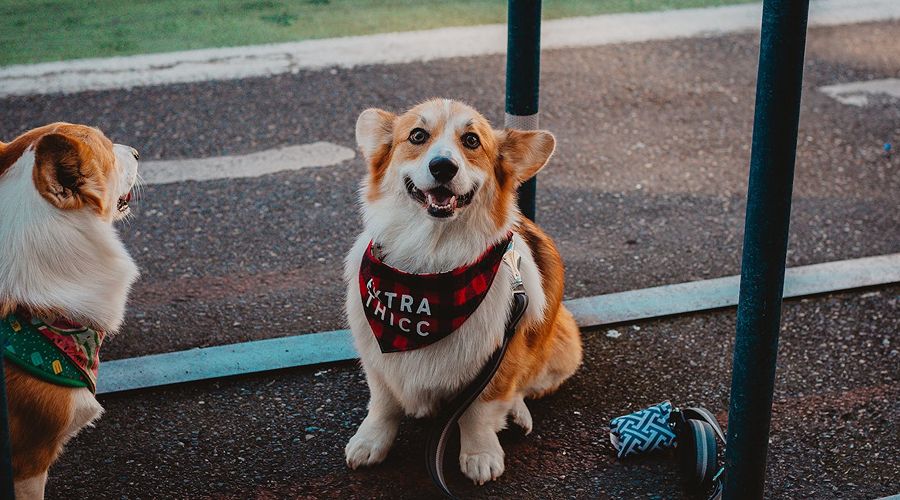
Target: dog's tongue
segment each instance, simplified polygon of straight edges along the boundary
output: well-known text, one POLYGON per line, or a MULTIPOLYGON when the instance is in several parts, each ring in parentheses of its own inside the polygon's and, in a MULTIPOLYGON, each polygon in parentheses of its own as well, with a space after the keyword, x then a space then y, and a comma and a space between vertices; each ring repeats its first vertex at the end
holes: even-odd
POLYGON ((445 187, 439 187, 426 191, 426 193, 430 202, 436 205, 443 206, 450 204, 451 200, 454 196, 453 192, 445 187))

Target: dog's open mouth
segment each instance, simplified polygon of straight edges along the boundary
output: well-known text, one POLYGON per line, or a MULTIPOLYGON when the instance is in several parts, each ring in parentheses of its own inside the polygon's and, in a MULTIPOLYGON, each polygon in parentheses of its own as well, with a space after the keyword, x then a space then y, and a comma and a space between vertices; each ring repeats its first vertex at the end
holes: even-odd
POLYGON ((120 214, 124 214, 127 213, 130 207, 129 204, 132 199, 132 194, 130 190, 128 193, 118 199, 117 205, 117 209, 120 214))
POLYGON ((424 206, 430 215, 437 218, 446 218, 452 216, 457 209, 464 207, 470 203, 478 187, 477 186, 467 193, 462 195, 458 195, 445 186, 439 186, 425 191, 418 189, 410 178, 406 177, 404 180, 407 192, 412 198, 424 206))

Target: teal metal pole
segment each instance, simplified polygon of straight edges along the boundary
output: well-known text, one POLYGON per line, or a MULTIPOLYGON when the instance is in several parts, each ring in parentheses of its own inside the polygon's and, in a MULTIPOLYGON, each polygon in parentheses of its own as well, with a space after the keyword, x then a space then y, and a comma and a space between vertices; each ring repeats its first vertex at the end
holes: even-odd
POLYGON ((0 355, 0 500, 15 500, 12 466, 10 437, 7 407, 6 388, 5 371, 3 357, 4 356, 0 355))
MULTIPOLYGON (((523 130, 538 129, 539 88, 540 72, 540 44, 541 0, 508 0, 508 33, 506 79, 505 127, 523 130)), ((519 189, 518 196, 520 209, 530 220, 535 220, 536 204, 536 177, 522 184, 519 189)))
POLYGON ((766 461, 775 375, 797 138, 809 0, 764 0, 755 111, 743 248, 741 280, 738 306, 726 453, 726 480, 724 494, 726 500, 763 498, 766 468, 766 461))

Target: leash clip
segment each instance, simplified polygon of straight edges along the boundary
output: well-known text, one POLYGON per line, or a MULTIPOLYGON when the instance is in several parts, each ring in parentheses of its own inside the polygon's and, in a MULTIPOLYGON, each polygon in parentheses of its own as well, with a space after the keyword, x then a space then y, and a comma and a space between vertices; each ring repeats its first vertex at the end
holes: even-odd
POLYGON ((524 285, 520 271, 521 255, 515 250, 513 240, 511 239, 506 252, 504 255, 503 260, 509 267, 513 274, 512 288, 515 293, 524 293, 524 285))

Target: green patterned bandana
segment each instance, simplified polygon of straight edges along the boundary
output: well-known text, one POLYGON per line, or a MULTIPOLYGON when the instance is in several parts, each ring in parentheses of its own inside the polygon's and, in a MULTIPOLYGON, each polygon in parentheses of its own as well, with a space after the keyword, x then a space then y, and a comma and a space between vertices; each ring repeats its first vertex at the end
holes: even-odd
POLYGON ((65 320, 58 320, 49 324, 20 310, 0 320, 0 346, 6 359, 32 374, 51 383, 72 387, 86 387, 95 393, 97 375, 99 364, 99 350, 105 334, 65 320))

